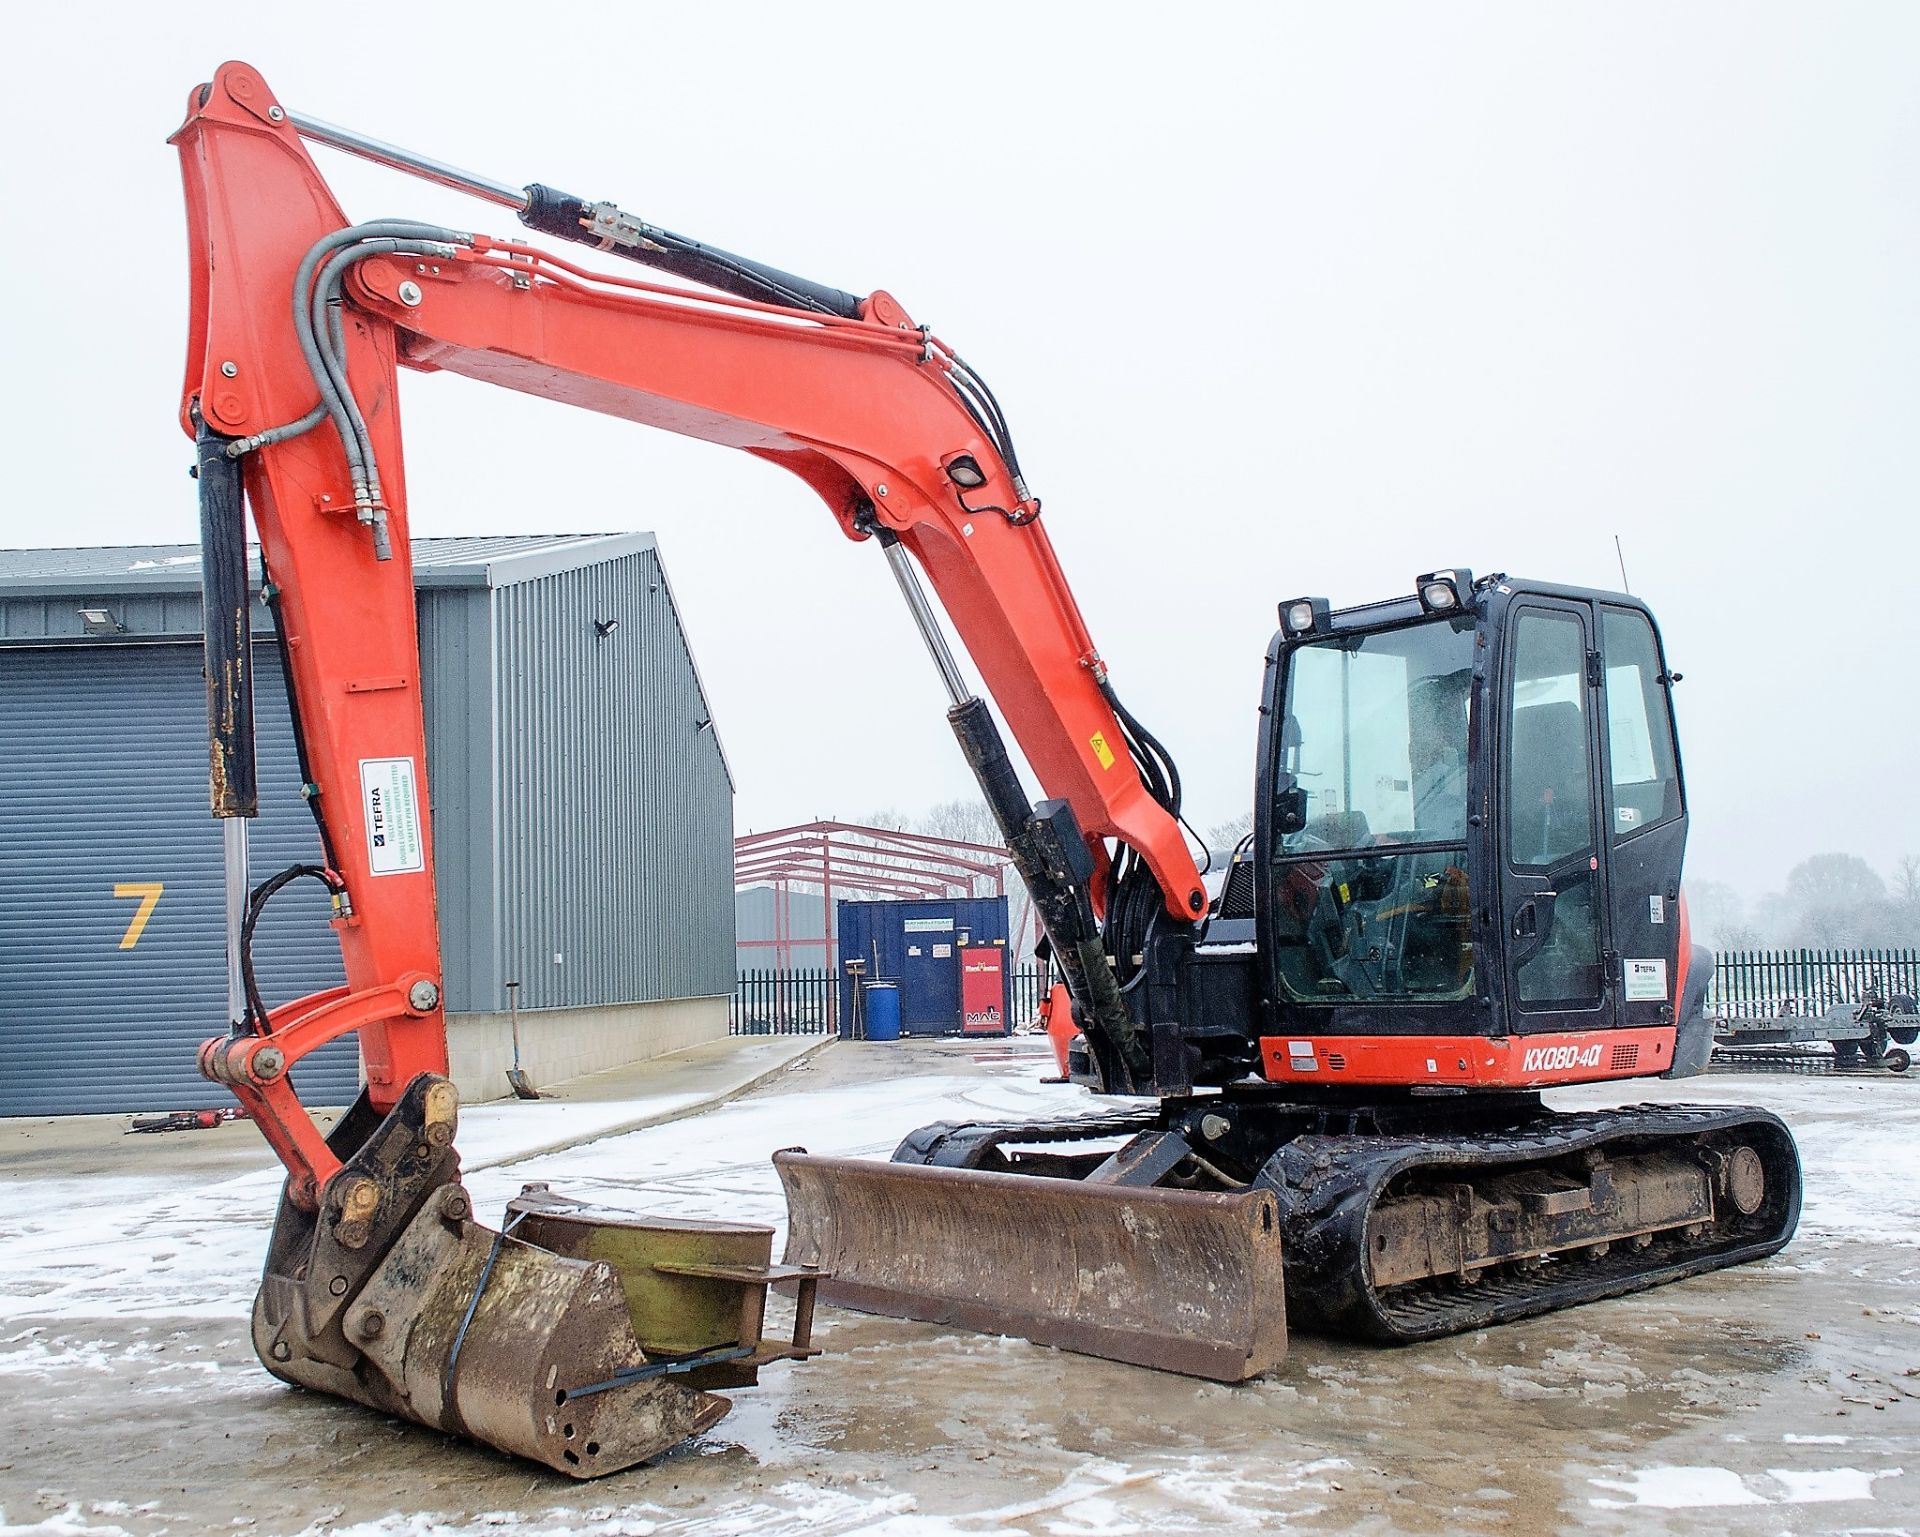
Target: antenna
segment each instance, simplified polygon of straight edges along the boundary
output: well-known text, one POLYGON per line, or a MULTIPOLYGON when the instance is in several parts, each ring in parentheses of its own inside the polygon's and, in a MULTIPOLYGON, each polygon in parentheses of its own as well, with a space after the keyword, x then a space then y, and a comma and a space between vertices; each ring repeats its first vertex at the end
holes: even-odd
POLYGON ((1621 575, 1623 591, 1631 596, 1631 590, 1626 571, 1620 536, 1616 533, 1614 537, 1616 548, 1616 555, 1621 575))

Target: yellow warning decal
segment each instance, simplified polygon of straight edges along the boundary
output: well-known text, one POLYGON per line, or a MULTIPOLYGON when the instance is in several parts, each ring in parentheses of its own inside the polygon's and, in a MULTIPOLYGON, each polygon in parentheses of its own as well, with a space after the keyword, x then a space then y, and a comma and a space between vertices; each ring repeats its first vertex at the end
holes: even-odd
POLYGON ((1095 732, 1089 739, 1093 751, 1103 770, 1111 768, 1115 761, 1115 755, 1107 743, 1103 733, 1095 732))

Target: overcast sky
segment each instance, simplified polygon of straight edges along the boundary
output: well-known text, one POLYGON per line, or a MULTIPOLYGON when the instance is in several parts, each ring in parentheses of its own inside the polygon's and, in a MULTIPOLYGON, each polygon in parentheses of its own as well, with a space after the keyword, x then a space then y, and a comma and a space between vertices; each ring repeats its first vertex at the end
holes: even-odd
MULTIPOLYGON (((1200 826, 1249 804, 1257 685, 1277 600, 1312 592, 1346 604, 1407 591, 1416 572, 1447 564, 1612 587, 1619 534, 1632 586, 1660 615, 1674 666, 1695 823, 1690 872, 1760 893, 1808 853, 1845 848, 1882 867, 1920 846, 1920 546, 1914 428, 1920 403, 1920 8, 1901 5, 1209 6, 507 5, 226 9, 65 4, 15 12, 5 121, 7 545, 191 540, 197 518, 175 414, 187 310, 182 209, 168 133, 223 56, 252 62, 287 104, 514 183, 540 180, 620 202, 659 223, 849 289, 888 288, 987 374, 1008 410, 1055 543, 1125 699, 1178 756, 1200 826)), ((740 830, 969 794, 938 686, 875 547, 850 545, 800 483, 741 455, 442 376, 405 378, 413 530, 426 534, 655 529, 737 774, 740 830)), ((351 216, 421 216, 511 232, 509 214, 318 151, 351 216)))

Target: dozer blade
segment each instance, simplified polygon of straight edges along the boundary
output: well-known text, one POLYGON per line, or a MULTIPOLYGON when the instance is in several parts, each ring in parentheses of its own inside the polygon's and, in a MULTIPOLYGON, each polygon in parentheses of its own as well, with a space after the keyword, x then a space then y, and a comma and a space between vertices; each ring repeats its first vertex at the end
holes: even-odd
MULTIPOLYGON (((530 1459, 578 1479, 612 1473, 658 1454, 721 1419, 729 1400, 690 1385, 688 1376, 727 1362, 736 1370, 806 1349, 764 1352, 754 1340, 697 1338, 693 1351, 663 1350, 633 1313, 621 1270, 597 1256, 568 1257, 512 1234, 514 1226, 563 1223, 583 1248, 595 1242, 593 1226, 552 1214, 552 1198, 517 1201, 505 1232, 475 1222, 452 1146, 457 1097, 445 1079, 422 1076, 383 1121, 363 1098, 334 1131, 337 1150, 355 1149, 309 1211, 283 1199, 252 1321, 255 1351, 274 1375, 530 1459)), ((756 1319, 771 1268, 740 1263, 693 1278, 729 1291, 733 1320, 756 1319)), ((683 1318, 663 1322, 669 1339, 685 1335, 683 1318)), ((724 1316, 727 1306, 702 1297, 703 1312, 724 1316)))
POLYGON ((1241 1381, 1278 1366, 1286 1354, 1286 1320, 1279 1222, 1274 1197, 1263 1189, 1229 1194, 1098 1185, 1072 1180, 814 1156, 795 1150, 774 1155, 790 1211, 785 1261, 832 1272, 820 1287, 821 1300, 853 1309, 1021 1337, 1078 1352, 1225 1382, 1241 1381))

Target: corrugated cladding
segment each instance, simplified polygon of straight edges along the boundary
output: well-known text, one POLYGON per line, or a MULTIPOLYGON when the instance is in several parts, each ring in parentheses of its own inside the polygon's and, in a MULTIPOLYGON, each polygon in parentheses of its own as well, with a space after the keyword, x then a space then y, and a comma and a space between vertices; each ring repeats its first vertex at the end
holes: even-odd
MULTIPOLYGON (((772 969, 776 963, 776 949, 770 945, 745 943, 750 940, 774 940, 779 928, 775 886, 761 885, 735 891, 737 966, 741 971, 772 969)), ((787 917, 788 932, 792 947, 792 964, 802 969, 832 968, 834 961, 834 940, 831 934, 821 943, 828 916, 820 889, 795 886, 790 889, 787 917)))
POLYGON ((496 670, 499 964, 521 980, 523 1007, 566 1007, 610 1000, 725 995, 733 986, 732 786, 656 552, 648 549, 593 566, 518 583, 494 593, 493 629, 496 670), (610 619, 619 627, 603 636, 598 621, 610 619))
POLYGON ((421 593, 418 608, 429 805, 434 837, 435 884, 447 1009, 453 1013, 484 1012, 506 1007, 499 963, 498 903, 494 873, 496 843, 494 665, 491 618, 493 593, 487 588, 454 588, 421 593))
MULTIPOLYGON (((732 783, 659 560, 648 535, 414 541, 437 891, 449 1011, 504 1009, 503 980, 520 979, 522 1008, 590 1006, 729 993, 733 984, 732 783), (595 620, 620 621, 603 639, 595 620)), ((0 1060, 31 1061, 0 1113, 183 1107, 225 1099, 193 1073, 193 1045, 224 1018, 219 835, 206 811, 204 717, 199 648, 199 632, 198 554, 180 545, 105 550, 0 551, 0 875, 0 1060), (111 897, 113 883, 163 877, 137 864, 160 828, 170 853, 166 896, 134 953, 117 950, 134 902, 111 897), (86 637, 77 608, 109 606, 124 635, 86 637), (129 987, 128 957, 180 968, 177 979, 129 987)), ((261 646, 256 684, 263 798, 274 809, 255 826, 254 879, 313 855, 273 648, 261 646)), ((262 937, 262 984, 271 1004, 337 983, 341 967, 320 894, 299 883, 274 902, 262 937)), ((352 1079, 352 1049, 297 1071, 310 1102, 342 1098, 352 1079)), ((271 633, 267 610, 255 605, 255 630, 271 633)))
MULTIPOLYGON (((226 1025, 222 838, 207 806, 207 754, 201 650, 184 644, 35 647, 0 653, 0 1062, 0 1115, 198 1108, 233 1103, 227 1092, 198 1076, 196 1048, 226 1025), (161 888, 137 932, 138 886, 161 888)), ((256 874, 319 858, 318 835, 302 800, 278 659, 269 645, 254 647, 261 814, 249 827, 256 874)), ((304 881, 284 891, 265 912, 255 944, 256 974, 270 1004, 338 984, 344 977, 323 891, 304 881)), ((352 1038, 325 1047, 297 1067, 295 1080, 310 1105, 347 1103, 358 1090, 358 1058, 352 1038)))

